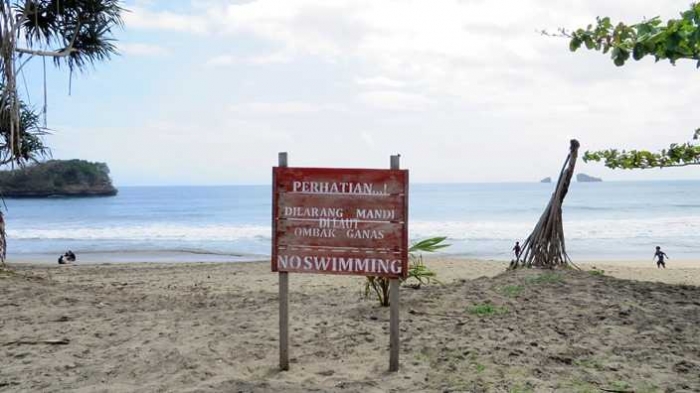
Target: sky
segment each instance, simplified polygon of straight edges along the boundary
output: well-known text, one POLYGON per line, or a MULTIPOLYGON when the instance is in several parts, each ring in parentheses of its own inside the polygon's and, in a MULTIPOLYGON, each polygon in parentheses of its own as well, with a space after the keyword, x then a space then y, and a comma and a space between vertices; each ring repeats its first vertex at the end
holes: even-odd
MULTIPOLYGON (((689 60, 676 65, 647 59, 615 68, 608 55, 589 51, 569 52, 567 39, 540 35, 539 30, 574 29, 594 22, 597 15, 632 22, 655 16, 676 17, 689 1, 610 0, 341 0, 155 1, 125 1, 124 28, 114 32, 120 55, 72 77, 70 94, 67 70, 47 68, 48 125, 54 132, 45 139, 56 159, 77 158, 108 163, 116 186, 268 184, 279 152, 288 152, 290 166, 388 168, 391 154, 401 154, 401 167, 409 169, 412 183, 538 181, 546 176, 556 177, 567 154, 570 138, 579 139, 583 150, 613 147, 658 149, 674 142, 687 142, 700 123, 696 104, 700 98, 700 72, 689 60)), ((578 171, 614 180, 698 179, 700 168, 692 167, 634 171, 608 170, 600 164, 578 162, 578 171)), ((43 104, 42 60, 33 60, 24 73, 29 101, 37 108, 43 104)))

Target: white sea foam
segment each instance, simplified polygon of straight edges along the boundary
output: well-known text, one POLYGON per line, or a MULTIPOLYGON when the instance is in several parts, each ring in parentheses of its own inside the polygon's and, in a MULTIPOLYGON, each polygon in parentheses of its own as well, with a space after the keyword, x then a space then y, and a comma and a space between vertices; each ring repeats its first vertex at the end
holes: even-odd
POLYGON ((130 240, 146 241, 173 240, 202 241, 232 241, 250 239, 270 239, 271 231, 270 226, 242 225, 220 225, 192 226, 176 224, 150 224, 139 226, 84 227, 76 227, 17 229, 8 229, 8 238, 13 239, 40 240, 130 240))
MULTIPOLYGON (((209 225, 201 226, 177 224, 149 224, 140 226, 71 227, 51 228, 8 228, 9 239, 40 240, 122 240, 139 241, 180 240, 196 242, 201 241, 240 241, 253 240, 257 242, 270 242, 271 230, 269 226, 261 225, 209 225)), ((695 236, 700 232, 700 216, 687 216, 646 219, 616 219, 565 220, 564 227, 568 239, 624 239, 645 237, 664 238, 695 236)), ((435 236, 446 236, 455 240, 504 240, 521 239, 529 234, 536 222, 472 221, 411 221, 409 225, 411 239, 417 239, 435 236)))
MULTIPOLYGON (((696 236, 700 231, 700 216, 678 217, 643 219, 596 219, 569 221, 565 220, 563 224, 567 239, 623 239, 647 237, 656 238, 671 238, 689 236, 696 236)), ((422 238, 434 236, 447 236, 452 239, 459 240, 479 240, 483 239, 500 240, 510 240, 521 239, 527 236, 535 226, 536 222, 464 221, 418 221, 409 223, 412 238, 422 238)))

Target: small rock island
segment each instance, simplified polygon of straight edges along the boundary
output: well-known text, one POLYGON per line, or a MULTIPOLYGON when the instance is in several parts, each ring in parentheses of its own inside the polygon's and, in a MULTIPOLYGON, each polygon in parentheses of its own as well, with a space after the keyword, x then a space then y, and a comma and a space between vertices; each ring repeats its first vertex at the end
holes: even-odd
POLYGON ((583 173, 580 173, 576 175, 577 182, 602 182, 601 178, 594 177, 583 173))
POLYGON ((75 159, 71 160, 52 160, 35 164, 19 169, 0 171, 0 194, 6 197, 17 198, 37 198, 63 196, 76 197, 99 196, 115 196, 118 191, 112 184, 107 164, 75 159))
POLYGON ((547 177, 540 180, 540 183, 550 183, 552 182, 552 178, 551 177, 547 177))

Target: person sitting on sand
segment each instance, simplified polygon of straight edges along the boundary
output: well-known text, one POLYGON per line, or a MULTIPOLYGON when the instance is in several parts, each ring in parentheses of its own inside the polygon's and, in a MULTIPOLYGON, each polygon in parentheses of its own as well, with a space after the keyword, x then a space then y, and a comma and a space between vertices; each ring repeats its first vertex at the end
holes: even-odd
POLYGON ((62 255, 58 258, 58 264, 62 265, 66 264, 70 264, 76 260, 76 257, 74 253, 70 250, 67 251, 67 252, 62 255))
POLYGON ((654 259, 658 258, 657 263, 657 268, 661 268, 662 266, 665 270, 665 263, 664 259, 666 258, 671 259, 661 250, 660 246, 656 246, 656 251, 654 255, 654 259))

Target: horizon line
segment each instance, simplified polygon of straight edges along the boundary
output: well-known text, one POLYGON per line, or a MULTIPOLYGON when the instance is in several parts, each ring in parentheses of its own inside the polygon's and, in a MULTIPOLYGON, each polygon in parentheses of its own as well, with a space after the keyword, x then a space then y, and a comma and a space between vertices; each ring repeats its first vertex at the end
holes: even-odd
MULTIPOLYGON (((271 182, 266 183, 240 183, 218 184, 136 184, 114 185, 116 187, 192 187, 220 187, 243 186, 270 186, 271 182)), ((556 184, 556 182, 544 183, 540 181, 472 181, 450 182, 423 182, 419 181, 409 183, 416 185, 454 185, 477 184, 556 184)), ((700 182, 700 179, 652 179, 642 180, 636 179, 634 180, 604 180, 600 182, 584 182, 572 181, 571 184, 580 183, 625 183, 648 182, 700 182)))

